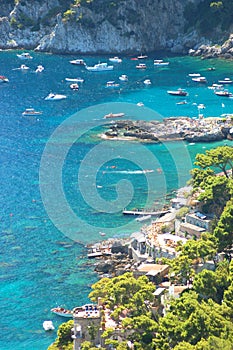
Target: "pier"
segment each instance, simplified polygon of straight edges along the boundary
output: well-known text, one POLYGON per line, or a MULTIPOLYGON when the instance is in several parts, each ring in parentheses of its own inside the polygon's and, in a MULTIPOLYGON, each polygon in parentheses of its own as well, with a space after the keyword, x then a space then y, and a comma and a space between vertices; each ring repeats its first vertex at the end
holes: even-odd
POLYGON ((145 216, 149 215, 154 216, 161 216, 166 214, 170 212, 170 210, 164 210, 158 211, 150 210, 137 209, 133 210, 123 210, 122 214, 123 213, 125 215, 136 215, 145 216))

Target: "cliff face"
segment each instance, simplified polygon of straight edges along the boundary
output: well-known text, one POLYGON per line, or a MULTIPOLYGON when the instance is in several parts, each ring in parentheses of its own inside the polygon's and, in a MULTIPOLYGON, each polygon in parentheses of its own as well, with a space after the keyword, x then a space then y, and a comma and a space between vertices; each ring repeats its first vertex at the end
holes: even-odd
POLYGON ((4 49, 11 48, 24 48, 57 53, 112 53, 147 52, 164 49, 180 53, 185 53, 196 45, 206 42, 195 31, 188 35, 184 33, 185 22, 184 15, 184 10, 189 0, 119 0, 115 1, 109 0, 94 0, 89 3, 82 1, 80 6, 72 6, 69 15, 64 18, 64 14, 70 7, 72 1, 66 0, 33 0, 33 7, 31 0, 20 1, 16 4, 12 1, 4 1, 3 12, 4 16, 0 18, 0 48, 4 49))

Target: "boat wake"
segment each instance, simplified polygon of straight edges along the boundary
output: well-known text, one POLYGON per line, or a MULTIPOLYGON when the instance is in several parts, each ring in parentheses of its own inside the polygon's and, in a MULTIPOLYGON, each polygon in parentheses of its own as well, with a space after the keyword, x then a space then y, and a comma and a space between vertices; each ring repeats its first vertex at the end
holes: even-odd
POLYGON ((136 174, 134 175, 141 174, 152 173, 155 171, 151 169, 146 169, 144 170, 121 170, 107 171, 103 172, 106 173, 110 173, 125 174, 136 174))

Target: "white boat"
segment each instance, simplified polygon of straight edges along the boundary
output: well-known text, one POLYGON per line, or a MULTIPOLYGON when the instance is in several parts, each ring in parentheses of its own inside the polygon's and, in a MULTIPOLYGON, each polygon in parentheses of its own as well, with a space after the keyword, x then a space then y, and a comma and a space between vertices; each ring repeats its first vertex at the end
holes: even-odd
POLYGON ((51 312, 59 316, 65 317, 68 318, 73 318, 73 311, 68 309, 66 309, 62 307, 55 307, 57 308, 53 308, 52 307, 51 312))
POLYGON ((219 90, 221 91, 217 91, 213 92, 215 93, 215 95, 222 97, 233 97, 233 94, 227 90, 219 90))
POLYGON ((154 60, 154 66, 165 66, 169 65, 169 62, 166 62, 162 60, 156 60, 158 59, 154 60))
POLYGON ((122 61, 123 60, 116 56, 108 59, 110 60, 108 61, 115 63, 121 63, 122 61))
POLYGON ((95 66, 86 66, 86 69, 89 71, 97 72, 100 71, 106 71, 113 70, 113 65, 109 65, 105 62, 101 63, 100 63, 93 65, 95 66))
POLYGON ((187 75, 189 75, 189 77, 199 77, 202 75, 199 73, 191 73, 187 75))
POLYGON ((167 93, 171 95, 178 96, 187 96, 188 94, 186 90, 180 88, 176 90, 168 90, 167 93))
POLYGON ((24 64, 23 63, 20 67, 12 69, 13 70, 18 70, 25 71, 31 69, 29 67, 24 64))
POLYGON ((52 322, 53 321, 48 320, 50 321, 44 321, 43 323, 43 327, 45 331, 48 331, 56 329, 55 328, 52 322))
POLYGON ((64 79, 68 82, 74 82, 79 83, 77 82, 82 83, 84 82, 84 79, 82 78, 66 78, 64 79))
POLYGON ((108 113, 110 114, 106 114, 103 118, 105 119, 112 118, 117 118, 122 117, 126 114, 122 113, 108 113))
POLYGON ((30 68, 24 64, 22 64, 19 69, 22 70, 29 70, 30 68))
POLYGON ((45 100, 52 100, 50 101, 55 100, 59 100, 66 99, 67 97, 66 95, 58 94, 50 93, 46 98, 45 96, 45 100))
POLYGON ((125 82, 126 81, 128 81, 128 76, 124 74, 123 74, 119 77, 119 81, 120 80, 125 82))
POLYGON ((32 59, 33 58, 29 53, 25 52, 21 54, 17 54, 17 57, 21 59, 32 59))
POLYGON ((39 73, 43 71, 44 69, 45 68, 41 65, 38 65, 36 70, 34 71, 37 73, 39 73))
POLYGON ((224 88, 223 87, 223 85, 221 84, 212 84, 212 86, 209 86, 208 89, 217 90, 224 88))
POLYGON ((151 83, 150 79, 145 79, 143 83, 146 85, 151 85, 151 83))
POLYGON ((114 87, 119 87, 119 84, 117 83, 114 82, 116 81, 109 81, 106 83, 106 87, 111 87, 116 88, 114 87))
POLYGON ((0 76, 0 83, 10 82, 9 81, 9 79, 8 78, 4 76, 0 76))
POLYGON ((200 77, 196 77, 192 78, 192 81, 200 83, 206 83, 207 81, 206 77, 202 76, 198 76, 200 77))
POLYGON ((218 82, 221 84, 232 84, 233 81, 229 78, 224 78, 224 80, 219 80, 218 82))
POLYGON ((72 64, 75 65, 85 65, 85 61, 82 59, 77 59, 75 60, 68 61, 72 64))
POLYGON ((145 59, 149 57, 146 55, 140 54, 142 55, 137 56, 137 59, 145 59))
POLYGON ((22 112, 23 117, 24 116, 30 116, 41 115, 42 113, 41 111, 37 111, 33 108, 27 108, 27 110, 26 108, 24 112, 22 112))
POLYGON ((138 101, 137 106, 142 107, 144 106, 144 103, 143 102, 139 102, 138 101))
POLYGON ((138 69, 146 69, 147 68, 146 64, 142 63, 140 63, 135 67, 138 69))
POLYGON ((72 83, 71 85, 70 83, 70 88, 73 90, 77 90, 75 91, 79 90, 79 85, 76 83, 72 83))

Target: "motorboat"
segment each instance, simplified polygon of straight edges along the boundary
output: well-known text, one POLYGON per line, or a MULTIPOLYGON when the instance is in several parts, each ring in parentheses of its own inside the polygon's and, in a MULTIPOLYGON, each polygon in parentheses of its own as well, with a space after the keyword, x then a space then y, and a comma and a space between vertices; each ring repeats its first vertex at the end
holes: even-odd
POLYGON ((0 76, 0 83, 10 82, 9 81, 9 79, 8 78, 4 76, 0 76))
POLYGON ((44 69, 45 68, 41 65, 38 65, 36 70, 34 71, 37 73, 39 73, 43 71, 44 69))
POLYGON ((53 325, 52 321, 48 320, 49 321, 44 321, 43 323, 43 327, 45 331, 50 331, 55 329, 54 325, 53 325))
POLYGON ((69 61, 71 64, 76 65, 86 65, 85 61, 82 59, 77 59, 69 61))
POLYGON ((144 103, 143 102, 139 102, 138 101, 137 106, 142 107, 144 106, 144 103))
POLYGON ((109 81, 106 83, 106 87, 111 87, 116 88, 114 87, 119 87, 119 84, 117 83, 114 82, 116 81, 109 81))
POLYGON ((219 80, 217 81, 221 84, 232 84, 233 82, 230 78, 225 78, 223 80, 219 80))
POLYGON ((227 90, 219 90, 221 91, 217 91, 213 92, 215 93, 215 95, 222 97, 233 97, 233 94, 227 90))
POLYGON ((159 59, 155 59, 154 62, 154 66, 165 66, 169 65, 169 62, 165 62, 165 61, 159 59))
POLYGON ((192 81, 200 83, 207 83, 207 81, 206 77, 202 76, 198 76, 200 77, 196 77, 192 78, 192 81))
POLYGON ((146 69, 147 67, 145 63, 140 63, 135 67, 138 69, 146 69))
POLYGON ((123 60, 116 56, 108 59, 110 60, 108 61, 115 63, 121 63, 122 61, 123 60))
POLYGON ((119 80, 124 81, 124 82, 128 81, 128 76, 124 74, 122 74, 119 78, 119 80))
POLYGON ((191 77, 199 77, 202 75, 199 73, 189 73, 188 76, 191 77))
POLYGON ((17 54, 17 57, 21 59, 32 59, 33 58, 29 53, 25 52, 21 54, 17 54))
POLYGON ((105 62, 101 63, 100 63, 93 65, 95 66, 86 66, 86 68, 88 71, 97 72, 102 71, 106 71, 113 70, 113 65, 109 65, 105 62))
POLYGON ((12 69, 15 70, 17 70, 26 71, 30 69, 27 65, 23 64, 21 64, 20 67, 12 69))
POLYGON ((140 54, 142 55, 137 56, 137 59, 145 59, 149 57, 146 55, 140 54))
POLYGON ((123 117, 125 114, 126 113, 111 113, 107 114, 103 117, 104 119, 115 118, 123 117))
POLYGON ((72 83, 71 85, 70 83, 70 88, 73 90, 77 90, 75 91, 79 90, 79 85, 76 83, 72 83))
POLYGON ((223 85, 222 84, 218 84, 214 83, 214 84, 211 85, 213 86, 208 86, 208 89, 217 90, 224 88, 223 87, 223 85))
POLYGON ((66 309, 62 307, 55 307, 57 308, 53 308, 52 307, 51 312, 59 316, 65 317, 68 318, 73 318, 73 311, 68 309, 66 309))
POLYGON ((51 100, 49 101, 56 100, 60 100, 65 99, 68 97, 65 95, 59 94, 49 93, 49 94, 46 98, 45 96, 45 100, 51 100))
POLYGON ((65 78, 66 81, 69 82, 83 83, 84 81, 84 79, 82 78, 65 78))
POLYGON ((185 90, 180 88, 176 90, 168 90, 167 93, 171 95, 178 96, 187 96, 188 94, 189 93, 185 90))
POLYGON ((23 117, 24 116, 34 116, 41 115, 42 113, 41 111, 37 111, 33 108, 27 108, 27 110, 26 108, 24 112, 22 112, 23 117))
POLYGON ((151 80, 149 79, 145 79, 143 83, 146 85, 151 85, 151 80))
POLYGON ((29 70, 30 68, 24 64, 22 64, 19 69, 22 70, 29 70))

